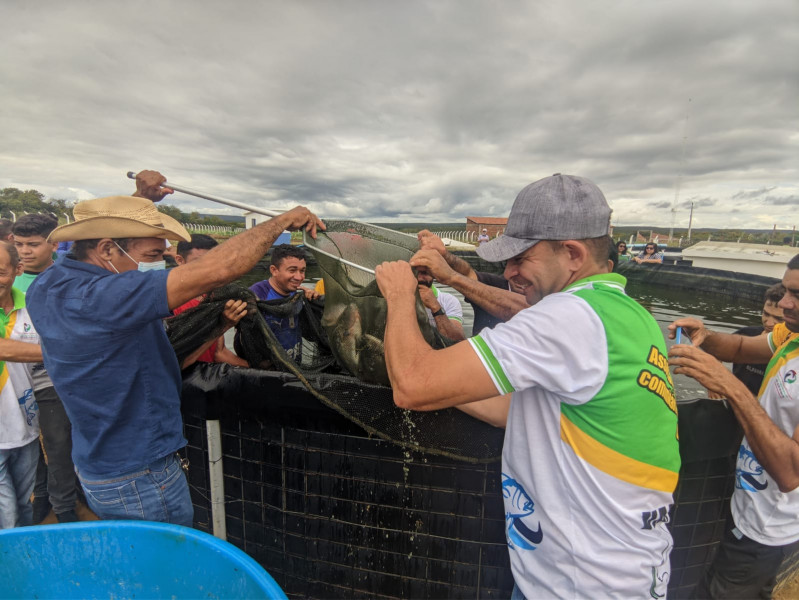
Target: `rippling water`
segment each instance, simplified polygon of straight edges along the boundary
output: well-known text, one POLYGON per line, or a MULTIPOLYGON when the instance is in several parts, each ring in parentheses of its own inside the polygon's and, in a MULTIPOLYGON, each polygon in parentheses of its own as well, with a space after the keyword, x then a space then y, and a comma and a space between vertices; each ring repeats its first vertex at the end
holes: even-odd
MULTIPOLYGON (((669 348, 673 342, 668 339, 667 326, 677 318, 688 316, 699 318, 711 329, 723 332, 732 332, 742 327, 761 324, 760 317, 761 305, 744 301, 733 300, 725 296, 695 291, 688 291, 662 286, 644 285, 638 282, 629 282, 627 288, 628 294, 648 310, 654 317, 660 326, 669 348)), ((685 376, 675 375, 674 380, 678 400, 687 400, 706 396, 706 391, 695 381, 685 376)), ((442 285, 441 290, 455 294, 462 302, 466 334, 470 333, 473 320, 473 312, 471 307, 457 291, 442 285)))

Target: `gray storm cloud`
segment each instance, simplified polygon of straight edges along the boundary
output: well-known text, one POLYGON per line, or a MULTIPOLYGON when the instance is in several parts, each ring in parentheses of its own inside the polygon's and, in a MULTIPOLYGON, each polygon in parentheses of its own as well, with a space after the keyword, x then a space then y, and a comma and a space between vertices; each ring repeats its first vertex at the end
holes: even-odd
MULTIPOLYGON (((51 196, 73 198, 132 191, 124 172, 154 167, 187 187, 266 207, 285 208, 302 202, 323 215, 368 219, 455 221, 469 215, 506 216, 518 190, 530 182, 558 171, 594 179, 605 192, 619 222, 650 222, 656 206, 668 222, 672 205, 686 223, 691 197, 703 226, 735 226, 730 210, 771 220, 787 219, 799 188, 797 173, 799 92, 793 57, 799 53, 798 4, 792 0, 770 2, 768 10, 748 1, 643 3, 624 0, 610 5, 583 1, 516 3, 505 9, 476 0, 432 2, 214 2, 177 0, 169 3, 136 3, 121 17, 115 3, 76 2, 6 3, 0 69, 0 127, 4 141, 0 156, 0 185, 39 189, 51 196)), ((174 196, 172 203, 202 211, 220 209, 208 202, 174 196)))

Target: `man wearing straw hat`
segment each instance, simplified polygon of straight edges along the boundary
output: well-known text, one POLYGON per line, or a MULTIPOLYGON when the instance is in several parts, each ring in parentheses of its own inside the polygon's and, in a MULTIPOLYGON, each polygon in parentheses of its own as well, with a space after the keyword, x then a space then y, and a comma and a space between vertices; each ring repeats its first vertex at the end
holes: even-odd
POLYGON ((193 512, 186 479, 175 451, 185 446, 180 409, 181 376, 176 357, 161 322, 177 306, 234 280, 251 270, 283 230, 305 228, 314 238, 322 222, 305 207, 296 207, 229 240, 197 260, 167 271, 163 259, 166 238, 190 241, 190 235, 177 221, 158 211, 151 200, 126 195, 79 202, 74 209, 75 222, 56 228, 48 238, 49 242, 74 241, 73 252, 38 276, 27 292, 28 309, 41 334, 44 362, 73 425, 73 461, 90 507, 101 519, 142 519, 192 526, 193 512))
POLYGON ((651 314, 624 293, 625 278, 608 271, 610 209, 599 187, 584 178, 557 174, 528 185, 518 195, 511 210, 505 234, 477 248, 481 257, 492 262, 507 261, 504 276, 522 289, 529 305, 506 322, 446 349, 436 350, 427 345, 415 323, 415 279, 407 262, 384 263, 376 268, 376 279, 388 305, 385 341, 386 363, 397 406, 421 411, 469 405, 480 418, 507 427, 503 446, 502 483, 510 560, 516 587, 512 598, 615 597, 664 597, 668 581, 672 538, 666 526, 680 467, 676 406, 667 364, 665 339, 651 314))

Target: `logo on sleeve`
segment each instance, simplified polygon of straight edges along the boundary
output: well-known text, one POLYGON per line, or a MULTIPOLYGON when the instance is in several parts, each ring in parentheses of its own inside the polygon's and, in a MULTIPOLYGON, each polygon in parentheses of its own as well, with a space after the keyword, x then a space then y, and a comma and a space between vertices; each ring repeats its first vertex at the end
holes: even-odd
POLYGON ((763 478, 764 470, 757 460, 753 453, 745 446, 741 444, 738 455, 738 465, 736 469, 736 487, 748 491, 756 493, 765 490, 768 486, 768 481, 763 478))
POLYGON ((534 512, 534 503, 522 486, 514 479, 503 473, 502 491, 505 500, 507 533, 509 546, 533 551, 543 541, 543 533, 540 522, 532 523, 533 519, 529 518, 534 512))

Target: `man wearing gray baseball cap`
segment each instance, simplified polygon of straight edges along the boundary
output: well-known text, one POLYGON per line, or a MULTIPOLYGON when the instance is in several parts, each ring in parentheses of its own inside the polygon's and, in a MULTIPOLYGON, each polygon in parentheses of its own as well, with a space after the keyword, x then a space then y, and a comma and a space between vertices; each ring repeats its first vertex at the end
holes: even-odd
POLYGON ((385 341, 387 367, 397 406, 415 410, 435 410, 455 406, 495 425, 506 426, 502 471, 508 547, 516 586, 513 597, 661 597, 666 594, 672 539, 666 525, 680 466, 675 401, 663 334, 650 314, 624 293, 625 278, 608 271, 610 209, 600 189, 586 178, 557 174, 526 186, 514 200, 505 234, 477 248, 481 258, 496 262, 507 261, 503 276, 523 290, 529 305, 508 321, 446 349, 434 350, 424 340, 416 324, 414 296, 416 281, 407 262, 384 263, 376 269, 377 282, 389 305, 385 341))

